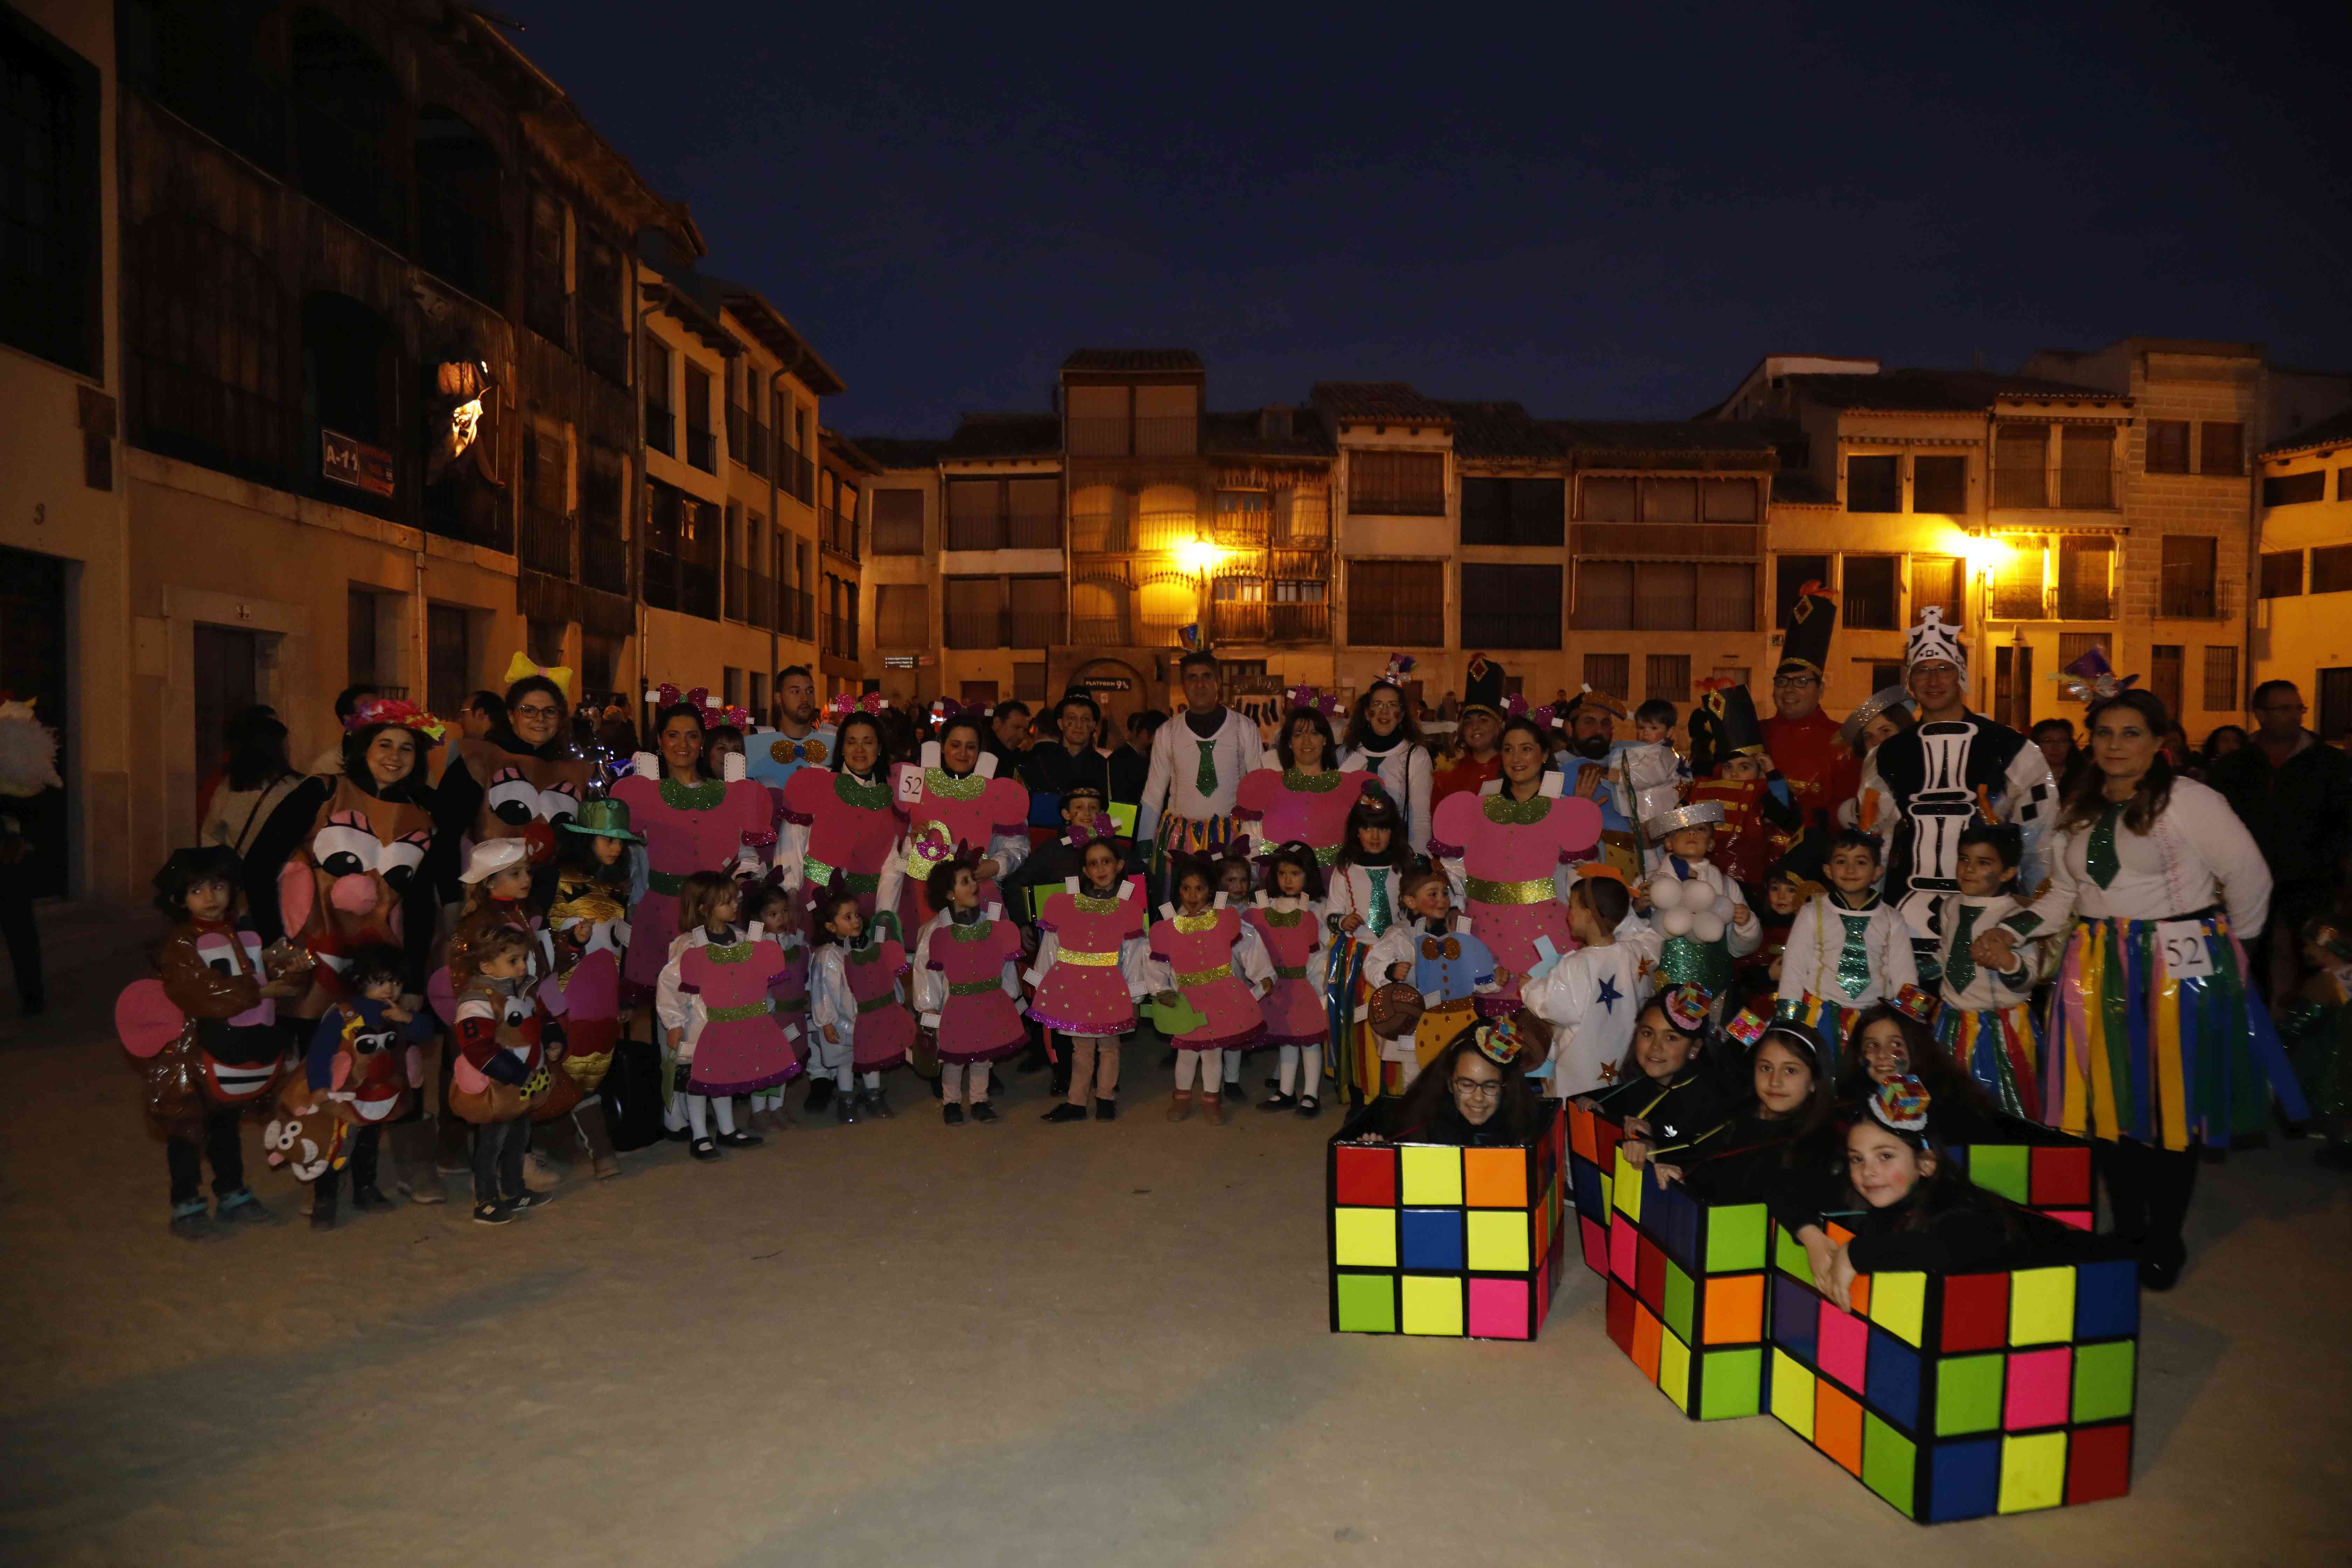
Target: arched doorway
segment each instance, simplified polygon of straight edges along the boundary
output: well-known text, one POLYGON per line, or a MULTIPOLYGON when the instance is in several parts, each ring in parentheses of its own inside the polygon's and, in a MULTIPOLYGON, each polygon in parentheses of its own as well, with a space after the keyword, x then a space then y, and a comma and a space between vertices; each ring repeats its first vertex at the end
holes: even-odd
POLYGON ((1085 692, 1093 697, 1103 711, 1107 739, 1114 742, 1122 735, 1127 717, 1151 705, 1152 685, 1144 675, 1124 660, 1100 658, 1082 664, 1073 672, 1066 688, 1085 692))

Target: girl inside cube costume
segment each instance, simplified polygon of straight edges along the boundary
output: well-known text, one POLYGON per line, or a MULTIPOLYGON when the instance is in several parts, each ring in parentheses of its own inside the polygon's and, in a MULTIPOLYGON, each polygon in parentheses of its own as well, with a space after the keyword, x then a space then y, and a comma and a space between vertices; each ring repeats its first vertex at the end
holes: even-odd
POLYGON ((1472 1147, 1522 1145, 1540 1133, 1545 1106, 1528 1071, 1541 1061, 1552 1037, 1547 1026, 1530 1013, 1521 1010, 1508 1016, 1475 1019, 1458 1030, 1433 1056, 1428 1067, 1398 1103, 1392 1121, 1397 1141, 1472 1147))
POLYGON ((1077 874, 1045 900, 1036 921, 1040 942, 1028 975, 1034 989, 1026 1014, 1034 1023, 1067 1036, 1073 1058, 1066 1100, 1045 1113, 1044 1120, 1061 1123, 1085 1120, 1090 1101, 1097 1121, 1116 1119, 1121 1036, 1136 1026, 1136 1003, 1149 994, 1147 911, 1135 879, 1127 875, 1130 852, 1117 838, 1106 836, 1089 838, 1080 854, 1077 874))
MULTIPOLYGON (((772 1016, 793 1041, 795 1058, 804 1070, 812 1058, 807 1035, 808 1004, 809 940, 798 897, 785 887, 781 871, 772 868, 763 879, 743 884, 744 909, 760 930, 760 940, 778 948, 783 963, 769 979, 768 989, 772 1016)), ((783 1087, 780 1085, 751 1096, 751 1129, 782 1132, 791 1124, 783 1107, 783 1087)))
POLYGON ((1001 1119, 989 1100, 991 1064, 1018 1055, 1026 1043, 1019 972, 1023 945, 1020 929, 995 901, 982 905, 981 857, 968 848, 953 851, 937 861, 928 878, 924 902, 937 910, 919 933, 912 968, 915 1006, 922 1026, 933 1032, 942 1072, 943 1121, 950 1126, 971 1120, 990 1123, 1001 1119))
POLYGON ((1725 1031, 1729 1046, 1746 1045, 1746 1068, 1754 1098, 1716 1126, 1675 1142, 1653 1144, 1645 1158, 1653 1179, 1660 1187, 1678 1183, 1701 1202, 1722 1204, 1763 1202, 1771 1196, 1792 1168, 1826 1169, 1835 1157, 1830 1145, 1835 1059, 1811 1028, 1789 1021, 1768 1025, 1763 1014, 1744 1011, 1725 1031))
POLYGON ((737 1095, 755 1095, 787 1082, 799 1072, 798 1054, 774 1015, 768 985, 785 963, 782 949, 740 923, 741 895, 734 878, 723 871, 698 871, 688 876, 678 903, 679 929, 658 978, 656 1008, 677 1066, 673 1114, 682 1110, 695 1159, 715 1160, 723 1149, 757 1147, 764 1138, 734 1126, 731 1101, 737 1095))
POLYGON ((1233 815, 1255 837, 1261 858, 1276 847, 1299 842, 1309 846, 1319 868, 1336 865, 1343 845, 1349 814, 1365 789, 1378 787, 1378 779, 1352 758, 1341 764, 1328 719, 1340 710, 1337 699, 1320 696, 1310 687, 1299 686, 1288 694, 1293 704, 1264 766, 1242 778, 1233 815))
POLYGON ((1356 1104, 1402 1090, 1402 1079, 1393 1063, 1386 1062, 1369 1018, 1370 995, 1379 984, 1367 964, 1372 944, 1403 916, 1401 880, 1412 861, 1404 837, 1404 821, 1395 803, 1383 792, 1368 792, 1349 809, 1342 849, 1327 883, 1321 918, 1328 937, 1321 973, 1333 1058, 1332 1072, 1356 1104))
POLYGON ((1639 1010, 1633 1043, 1608 1087, 1580 1099, 1580 1104, 1620 1123, 1625 1138, 1620 1151, 1637 1167, 1644 1162, 1649 1148, 1660 1144, 1679 1145, 1727 1119, 1732 1105, 1700 1060, 1716 1000, 1701 987, 1681 984, 1663 991, 1639 1010))
POLYGON ((1272 989, 1276 976, 1263 942, 1215 888, 1215 874, 1209 863, 1189 857, 1172 862, 1176 901, 1161 906, 1159 919, 1149 927, 1150 971, 1163 1025, 1181 1016, 1184 1026, 1170 1039, 1177 1054, 1174 1094, 1168 1114, 1171 1121, 1191 1116, 1197 1078, 1199 1107, 1211 1125, 1221 1125, 1224 1051, 1254 1045, 1265 1032, 1259 999, 1272 989))
MULTIPOLYGON (((770 803, 765 788, 745 776, 740 753, 721 759, 725 776, 712 776, 706 761, 707 710, 688 694, 663 703, 655 715, 655 742, 659 751, 636 753, 630 773, 614 782, 609 794, 627 807, 633 826, 645 838, 646 886, 631 910, 632 927, 646 934, 628 949, 622 973, 631 999, 652 995, 668 960, 671 937, 679 931, 679 900, 688 877, 703 871, 756 872, 774 837, 770 829, 770 803)), ((676 689, 664 687, 663 697, 670 699, 676 689)))
POLYGON ((1320 981, 1328 935, 1321 918, 1323 881, 1319 850, 1307 840, 1294 840, 1276 847, 1265 857, 1266 885, 1243 917, 1265 945, 1276 978, 1274 987, 1260 1002, 1265 1043, 1278 1049, 1277 1075, 1260 1110, 1289 1110, 1309 1119, 1319 1114, 1329 1016, 1320 981))

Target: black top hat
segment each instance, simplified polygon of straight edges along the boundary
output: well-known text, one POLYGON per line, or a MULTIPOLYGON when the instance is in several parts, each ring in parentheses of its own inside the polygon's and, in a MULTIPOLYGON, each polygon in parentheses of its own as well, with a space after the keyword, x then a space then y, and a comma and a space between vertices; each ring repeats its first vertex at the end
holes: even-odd
POLYGON ((1709 771, 1732 756, 1762 752, 1765 742, 1752 699, 1746 686, 1727 681, 1702 681, 1699 699, 1690 715, 1695 772, 1704 760, 1709 771))
POLYGON ((1474 654, 1467 668, 1462 708, 1465 713, 1474 709, 1485 711, 1497 718, 1503 717, 1506 675, 1500 666, 1482 653, 1474 654))
POLYGON ((1808 582, 1799 588, 1776 675, 1809 674, 1824 679, 1837 613, 1837 602, 1819 582, 1808 582))

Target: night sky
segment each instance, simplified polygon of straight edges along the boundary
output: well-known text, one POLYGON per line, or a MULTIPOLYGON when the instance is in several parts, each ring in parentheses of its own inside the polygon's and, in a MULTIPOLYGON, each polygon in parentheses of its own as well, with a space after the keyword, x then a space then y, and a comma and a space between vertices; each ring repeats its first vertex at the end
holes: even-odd
POLYGON ((491 8, 529 24, 516 39, 666 196, 688 203, 712 250, 706 267, 766 292, 849 384, 824 421, 854 434, 944 435, 971 408, 1045 408, 1058 361, 1077 345, 1192 346, 1208 361, 1213 407, 1300 401, 1316 379, 1404 379, 1438 397, 1518 399, 1543 416, 1683 417, 1714 403, 1765 353, 1870 354, 1892 363, 2011 368, 2037 346, 2091 347, 2130 333, 2263 341, 2275 364, 2352 371, 2352 167, 2341 116, 2352 6, 2208 4, 2174 16, 2140 5, 1994 6, 1559 6, 1540 25, 1523 7, 1096 6, 1048 17, 1033 6, 784 6, 760 0, 648 6, 609 0, 500 0, 491 8))

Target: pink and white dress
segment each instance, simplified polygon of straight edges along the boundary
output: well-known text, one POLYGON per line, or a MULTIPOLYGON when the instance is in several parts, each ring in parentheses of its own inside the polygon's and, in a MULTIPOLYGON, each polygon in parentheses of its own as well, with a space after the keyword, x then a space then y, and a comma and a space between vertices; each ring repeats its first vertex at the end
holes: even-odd
POLYGON ((1150 926, 1149 940, 1157 988, 1176 990, 1205 1020, 1201 1026, 1169 1041, 1177 1049, 1213 1050, 1260 1045, 1265 1028, 1254 984, 1273 975, 1264 946, 1234 910, 1221 905, 1194 915, 1178 914, 1172 905, 1162 905, 1162 918, 1150 926))
POLYGON ((876 911, 877 892, 902 825, 892 806, 890 784, 884 777, 866 784, 848 773, 803 765, 793 773, 782 792, 784 804, 778 862, 813 902, 818 891, 840 880, 857 896, 861 914, 870 921, 876 911))
POLYGON ((1261 893, 1257 903, 1244 912, 1243 919, 1263 942, 1276 980, 1273 991, 1258 1001, 1265 1030, 1260 1047, 1322 1045, 1328 1037, 1328 999, 1322 986, 1323 925, 1319 913, 1309 900, 1269 899, 1261 893))
POLYGON ((728 943, 705 942, 687 949, 678 957, 677 993, 699 999, 703 1021, 692 1050, 688 1092, 713 1097, 746 1094, 779 1086, 799 1074, 800 1059, 772 1010, 768 984, 783 962, 782 950, 772 942, 748 936, 728 943))
MULTIPOLYGON (((997 759, 983 753, 975 772, 959 779, 936 763, 937 742, 925 744, 925 765, 899 764, 895 774, 894 798, 906 831, 898 850, 906 882, 898 901, 902 931, 918 931, 939 912, 930 906, 926 882, 931 869, 961 846, 982 850, 1008 875, 1026 858, 1031 847, 1026 827, 1029 802, 1026 790, 1014 780, 993 777, 997 759)), ((978 901, 982 909, 1003 902, 996 881, 982 882, 978 901)))
POLYGON ((697 871, 728 869, 747 847, 757 852, 770 841, 770 800, 765 787, 749 780, 711 780, 689 786, 634 773, 613 783, 609 794, 628 806, 632 826, 646 837, 648 888, 631 912, 633 940, 624 963, 623 977, 635 994, 655 988, 677 928, 677 898, 688 876, 697 871))
POLYGON ((1327 870, 1337 861, 1343 843, 1347 816, 1365 789, 1378 784, 1378 776, 1352 763, 1341 769, 1309 774, 1295 768, 1265 767, 1245 775, 1239 785, 1234 814, 1260 840, 1255 852, 1262 858, 1278 846, 1294 841, 1305 842, 1314 849, 1318 866, 1327 870))
POLYGON ((841 967, 855 1010, 855 1023, 852 1032, 853 1067, 861 1071, 879 1071, 904 1064, 914 1042, 916 1026, 900 984, 909 974, 909 961, 904 945, 893 937, 867 943, 844 954, 841 967))
POLYGON ((1022 945, 1018 926, 994 908, 962 924, 944 910, 925 926, 919 942, 915 966, 916 1001, 925 1024, 935 1030, 942 1063, 995 1062, 1017 1054, 1026 1045, 1026 1030, 1021 1016, 1017 965, 1022 945))
POLYGON ((1509 1012, 1517 1005, 1523 976, 1539 958, 1535 941, 1547 937, 1555 952, 1563 955, 1579 946, 1570 932, 1566 906, 1558 896, 1555 877, 1559 868, 1591 857, 1602 832, 1601 808, 1589 799, 1560 795, 1561 774, 1546 773, 1537 796, 1521 803, 1506 796, 1498 779, 1478 795, 1451 795, 1438 808, 1430 848, 1450 879, 1454 896, 1472 915, 1472 930, 1513 977, 1507 984, 1478 997, 1479 1011, 1488 1017, 1509 1012))
POLYGON ((1042 937, 1032 974, 1037 978, 1027 1016, 1047 1028, 1079 1037, 1107 1037, 1124 1034, 1137 1026, 1133 996, 1149 986, 1142 967, 1147 955, 1145 907, 1132 879, 1121 879, 1117 895, 1102 899, 1084 893, 1074 878, 1066 881, 1065 891, 1048 898, 1036 922, 1042 937))

